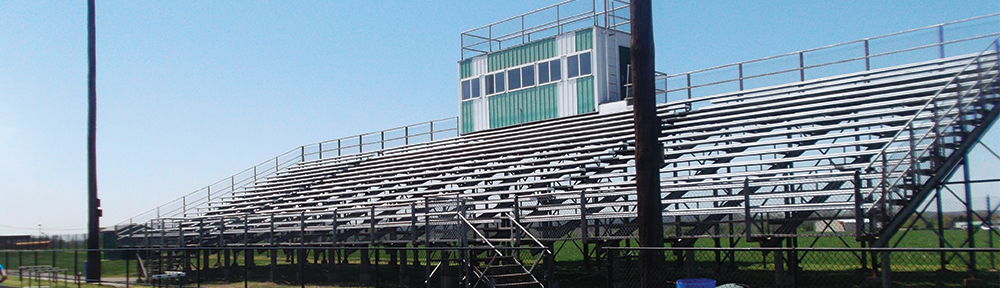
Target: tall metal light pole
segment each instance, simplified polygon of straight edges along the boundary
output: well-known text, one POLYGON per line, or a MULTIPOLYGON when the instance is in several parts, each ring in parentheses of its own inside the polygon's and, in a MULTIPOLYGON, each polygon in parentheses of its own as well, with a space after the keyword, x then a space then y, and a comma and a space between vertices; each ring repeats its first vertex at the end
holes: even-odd
POLYGON ((100 233, 99 229, 100 201, 97 196, 96 157, 96 44, 95 5, 95 0, 88 0, 88 60, 89 64, 88 79, 88 96, 89 100, 88 117, 88 218, 88 226, 86 278, 86 282, 100 282, 101 268, 101 254, 99 250, 100 233))
MULTIPOLYGON (((663 162, 662 147, 658 140, 661 129, 661 123, 656 113, 655 84, 655 64, 651 4, 651 0, 630 0, 631 25, 631 74, 633 78, 633 104, 636 148, 635 152, 636 172, 638 241, 641 247, 663 247, 662 206, 661 199, 659 169, 663 162)), ((662 250, 641 250, 639 254, 640 270, 640 285, 644 288, 665 286, 662 276, 665 262, 662 250)))

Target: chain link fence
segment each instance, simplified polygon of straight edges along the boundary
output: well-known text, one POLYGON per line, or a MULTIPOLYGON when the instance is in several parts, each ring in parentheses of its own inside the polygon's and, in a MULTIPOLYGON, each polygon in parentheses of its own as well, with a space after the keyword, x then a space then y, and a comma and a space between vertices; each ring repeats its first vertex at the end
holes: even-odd
MULTIPOLYGON (((763 248, 757 247, 723 248, 677 248, 643 249, 632 247, 604 247, 592 252, 589 264, 561 252, 553 258, 541 258, 531 249, 502 248, 503 254, 515 257, 546 287, 640 287, 638 254, 644 251, 661 254, 665 265, 655 271, 667 288, 678 280, 690 278, 710 278, 727 287, 1000 287, 1000 273, 997 269, 1000 249, 984 248, 899 248, 881 249, 859 248, 763 248)), ((222 284, 251 283, 247 286, 280 285, 287 287, 326 286, 349 287, 489 287, 487 283, 476 281, 477 270, 463 263, 482 266, 488 253, 470 248, 438 247, 195 247, 178 248, 103 249, 102 281, 126 286, 141 285, 180 287, 210 287, 222 284)), ((86 268, 86 250, 70 249, 0 250, 0 262, 15 276, 52 287, 74 287, 86 268)), ((573 252, 572 242, 562 252, 573 252)))
POLYGON ((728 287, 997 287, 1000 283, 1000 274, 996 269, 996 258, 1000 249, 910 249, 903 248, 883 249, 849 248, 669 248, 655 249, 621 248, 608 248, 607 287, 640 287, 640 268, 638 257, 640 252, 663 254, 665 267, 657 269, 665 282, 669 283, 688 278, 705 278, 714 279, 718 285, 735 284, 728 287))

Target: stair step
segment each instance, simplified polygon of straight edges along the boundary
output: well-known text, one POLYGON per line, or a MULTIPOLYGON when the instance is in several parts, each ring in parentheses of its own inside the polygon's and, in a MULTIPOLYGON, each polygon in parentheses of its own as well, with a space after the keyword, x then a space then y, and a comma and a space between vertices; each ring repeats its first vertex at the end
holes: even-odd
POLYGON ((488 267, 491 268, 506 268, 517 267, 522 268, 524 267, 518 264, 510 263, 512 264, 493 264, 488 267))
POLYGON ((526 282, 507 283, 495 284, 494 283, 494 287, 514 287, 535 286, 540 286, 540 283, 536 281, 530 281, 526 282))
POLYGON ((492 278, 506 278, 517 277, 528 276, 531 274, 527 272, 521 272, 517 273, 497 274, 488 274, 486 275, 492 278))

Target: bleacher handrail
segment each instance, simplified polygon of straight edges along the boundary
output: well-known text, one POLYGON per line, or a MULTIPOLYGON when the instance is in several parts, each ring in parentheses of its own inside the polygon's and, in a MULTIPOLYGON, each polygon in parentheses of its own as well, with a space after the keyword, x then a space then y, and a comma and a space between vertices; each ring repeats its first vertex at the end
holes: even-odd
MULTIPOLYGON (((945 85, 940 89, 903 125, 901 130, 894 135, 861 171, 870 173, 871 168, 877 164, 881 166, 881 174, 896 173, 896 177, 882 176, 876 184, 869 187, 869 193, 873 194, 882 193, 875 204, 884 205, 891 201, 892 195, 887 192, 894 188, 900 186, 906 177, 917 175, 921 163, 918 159, 924 157, 933 149, 939 146, 943 140, 941 137, 933 137, 928 144, 919 144, 924 147, 920 149, 915 148, 918 143, 922 143, 934 134, 940 134, 946 128, 961 124, 964 119, 958 119, 953 116, 948 119, 938 119, 954 113, 961 118, 966 110, 984 95, 980 93, 973 95, 977 99, 962 100, 974 91, 981 92, 981 86, 984 80, 995 81, 1000 77, 1000 63, 996 58, 988 61, 992 66, 981 68, 983 56, 990 55, 995 58, 1000 57, 1000 38, 996 38, 978 56, 973 59, 945 85), (976 70, 980 75, 977 81, 963 90, 958 90, 964 87, 952 87, 961 76, 973 65, 977 65, 976 70), (934 113, 931 126, 919 135, 912 135, 916 129, 913 125, 917 117, 929 110, 934 113), (942 112, 937 112, 943 108, 937 106, 938 97, 950 89, 956 89, 959 98, 942 112), (890 155, 899 153, 888 153, 889 148, 900 145, 906 145, 910 147, 908 154, 899 159, 889 159, 890 155), (905 134, 909 134, 905 140, 900 140, 905 134), (993 72, 993 76, 988 76, 988 72, 993 72)), ((935 163, 931 161, 932 168, 935 163)))
MULTIPOLYGON (((945 46, 1000 36, 1000 32, 995 30, 967 37, 944 41, 944 29, 984 19, 996 17, 1000 23, 1000 12, 974 17, 871 37, 766 57, 673 74, 658 72, 655 77, 658 97, 663 97, 663 103, 670 102, 670 93, 687 91, 687 98, 674 100, 694 100, 692 89, 710 87, 722 84, 738 82, 738 88, 725 92, 714 91, 709 95, 717 95, 723 93, 742 91, 759 87, 745 87, 746 80, 778 75, 788 73, 799 72, 799 81, 815 79, 819 77, 806 77, 806 72, 812 69, 864 60, 865 67, 861 70, 834 73, 837 75, 874 69, 871 65, 872 60, 907 52, 937 47, 941 50, 938 58, 945 58, 945 46), (904 35, 915 35, 919 32, 926 32, 936 30, 936 42, 928 44, 915 45, 877 53, 871 53, 873 40, 877 40, 904 35), (808 65, 805 64, 805 54, 823 51, 828 51, 843 47, 861 49, 860 53, 833 52, 840 55, 863 55, 808 65), (792 68, 776 68, 768 70, 764 70, 752 75, 745 75, 745 66, 783 58, 798 56, 798 67, 792 68), (735 69, 735 75, 704 83, 693 84, 691 79, 692 75, 712 73, 726 73, 725 69, 735 69), (679 88, 669 88, 668 82, 673 79, 685 80, 679 88), (847 47, 856 44, 862 44, 861 47, 847 47)), ((772 86, 766 83, 760 87, 772 86)))
MULTIPOLYGON (((968 63, 953 77, 926 102, 902 127, 911 127, 914 121, 919 119, 920 114, 931 108, 940 95, 941 95, 946 91, 965 73, 967 73, 968 68, 977 63, 981 63, 980 60, 987 52, 994 52, 992 48, 1000 44, 1000 37, 992 42, 976 57, 968 63)), ((874 160, 880 157, 884 157, 885 153, 890 146, 891 145, 885 145, 877 154, 873 156, 873 161, 862 169, 864 171, 870 169, 875 164, 874 160)), ((890 143, 895 142, 906 132, 909 130, 905 129, 902 129, 895 134, 889 141, 890 143)), ((930 134, 933 129, 928 129, 930 134)), ((1000 55, 993 55, 999 57, 1000 55)), ((951 109, 955 108, 954 105, 951 109)), ((974 88, 975 86, 969 87, 974 88)))
POLYGON ((212 201, 225 197, 232 197, 236 191, 294 165, 305 161, 355 155, 450 138, 458 136, 458 117, 447 117, 398 127, 299 146, 213 183, 119 222, 114 226, 120 226, 143 223, 151 219, 178 216, 200 215, 198 208, 211 206, 212 201), (378 135, 376 140, 366 141, 365 136, 378 135), (345 140, 355 140, 359 143, 344 145, 345 140), (366 151, 366 147, 377 144, 378 148, 366 151), (391 133, 401 132, 402 136, 392 137, 391 133), (332 143, 338 144, 331 148, 332 143), (387 133, 390 137, 386 138, 387 133))

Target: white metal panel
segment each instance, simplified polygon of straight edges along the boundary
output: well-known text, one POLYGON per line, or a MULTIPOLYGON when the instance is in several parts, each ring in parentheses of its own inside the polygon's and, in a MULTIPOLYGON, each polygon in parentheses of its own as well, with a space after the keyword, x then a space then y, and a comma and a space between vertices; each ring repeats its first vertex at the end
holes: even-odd
POLYGON ((474 100, 473 107, 475 117, 474 118, 474 130, 477 131, 489 129, 489 123, 488 121, 489 117, 489 113, 487 97, 484 96, 474 100))
POLYGON ((592 56, 592 68, 594 79, 594 86, 595 106, 604 103, 609 102, 608 93, 609 82, 611 78, 609 74, 609 65, 617 65, 617 63, 609 63, 611 56, 607 46, 608 40, 607 30, 595 26, 593 31, 592 56))
POLYGON ((576 79, 572 79, 567 81, 560 81, 557 88, 558 98, 558 116, 561 117, 569 116, 578 114, 577 101, 577 90, 576 79))
POLYGON ((575 52, 575 33, 564 33, 564 34, 556 36, 557 52, 556 50, 558 56, 562 56, 570 53, 575 52))
POLYGON ((482 75, 487 73, 487 55, 481 55, 473 58, 471 62, 472 67, 473 71, 473 75, 482 75))

